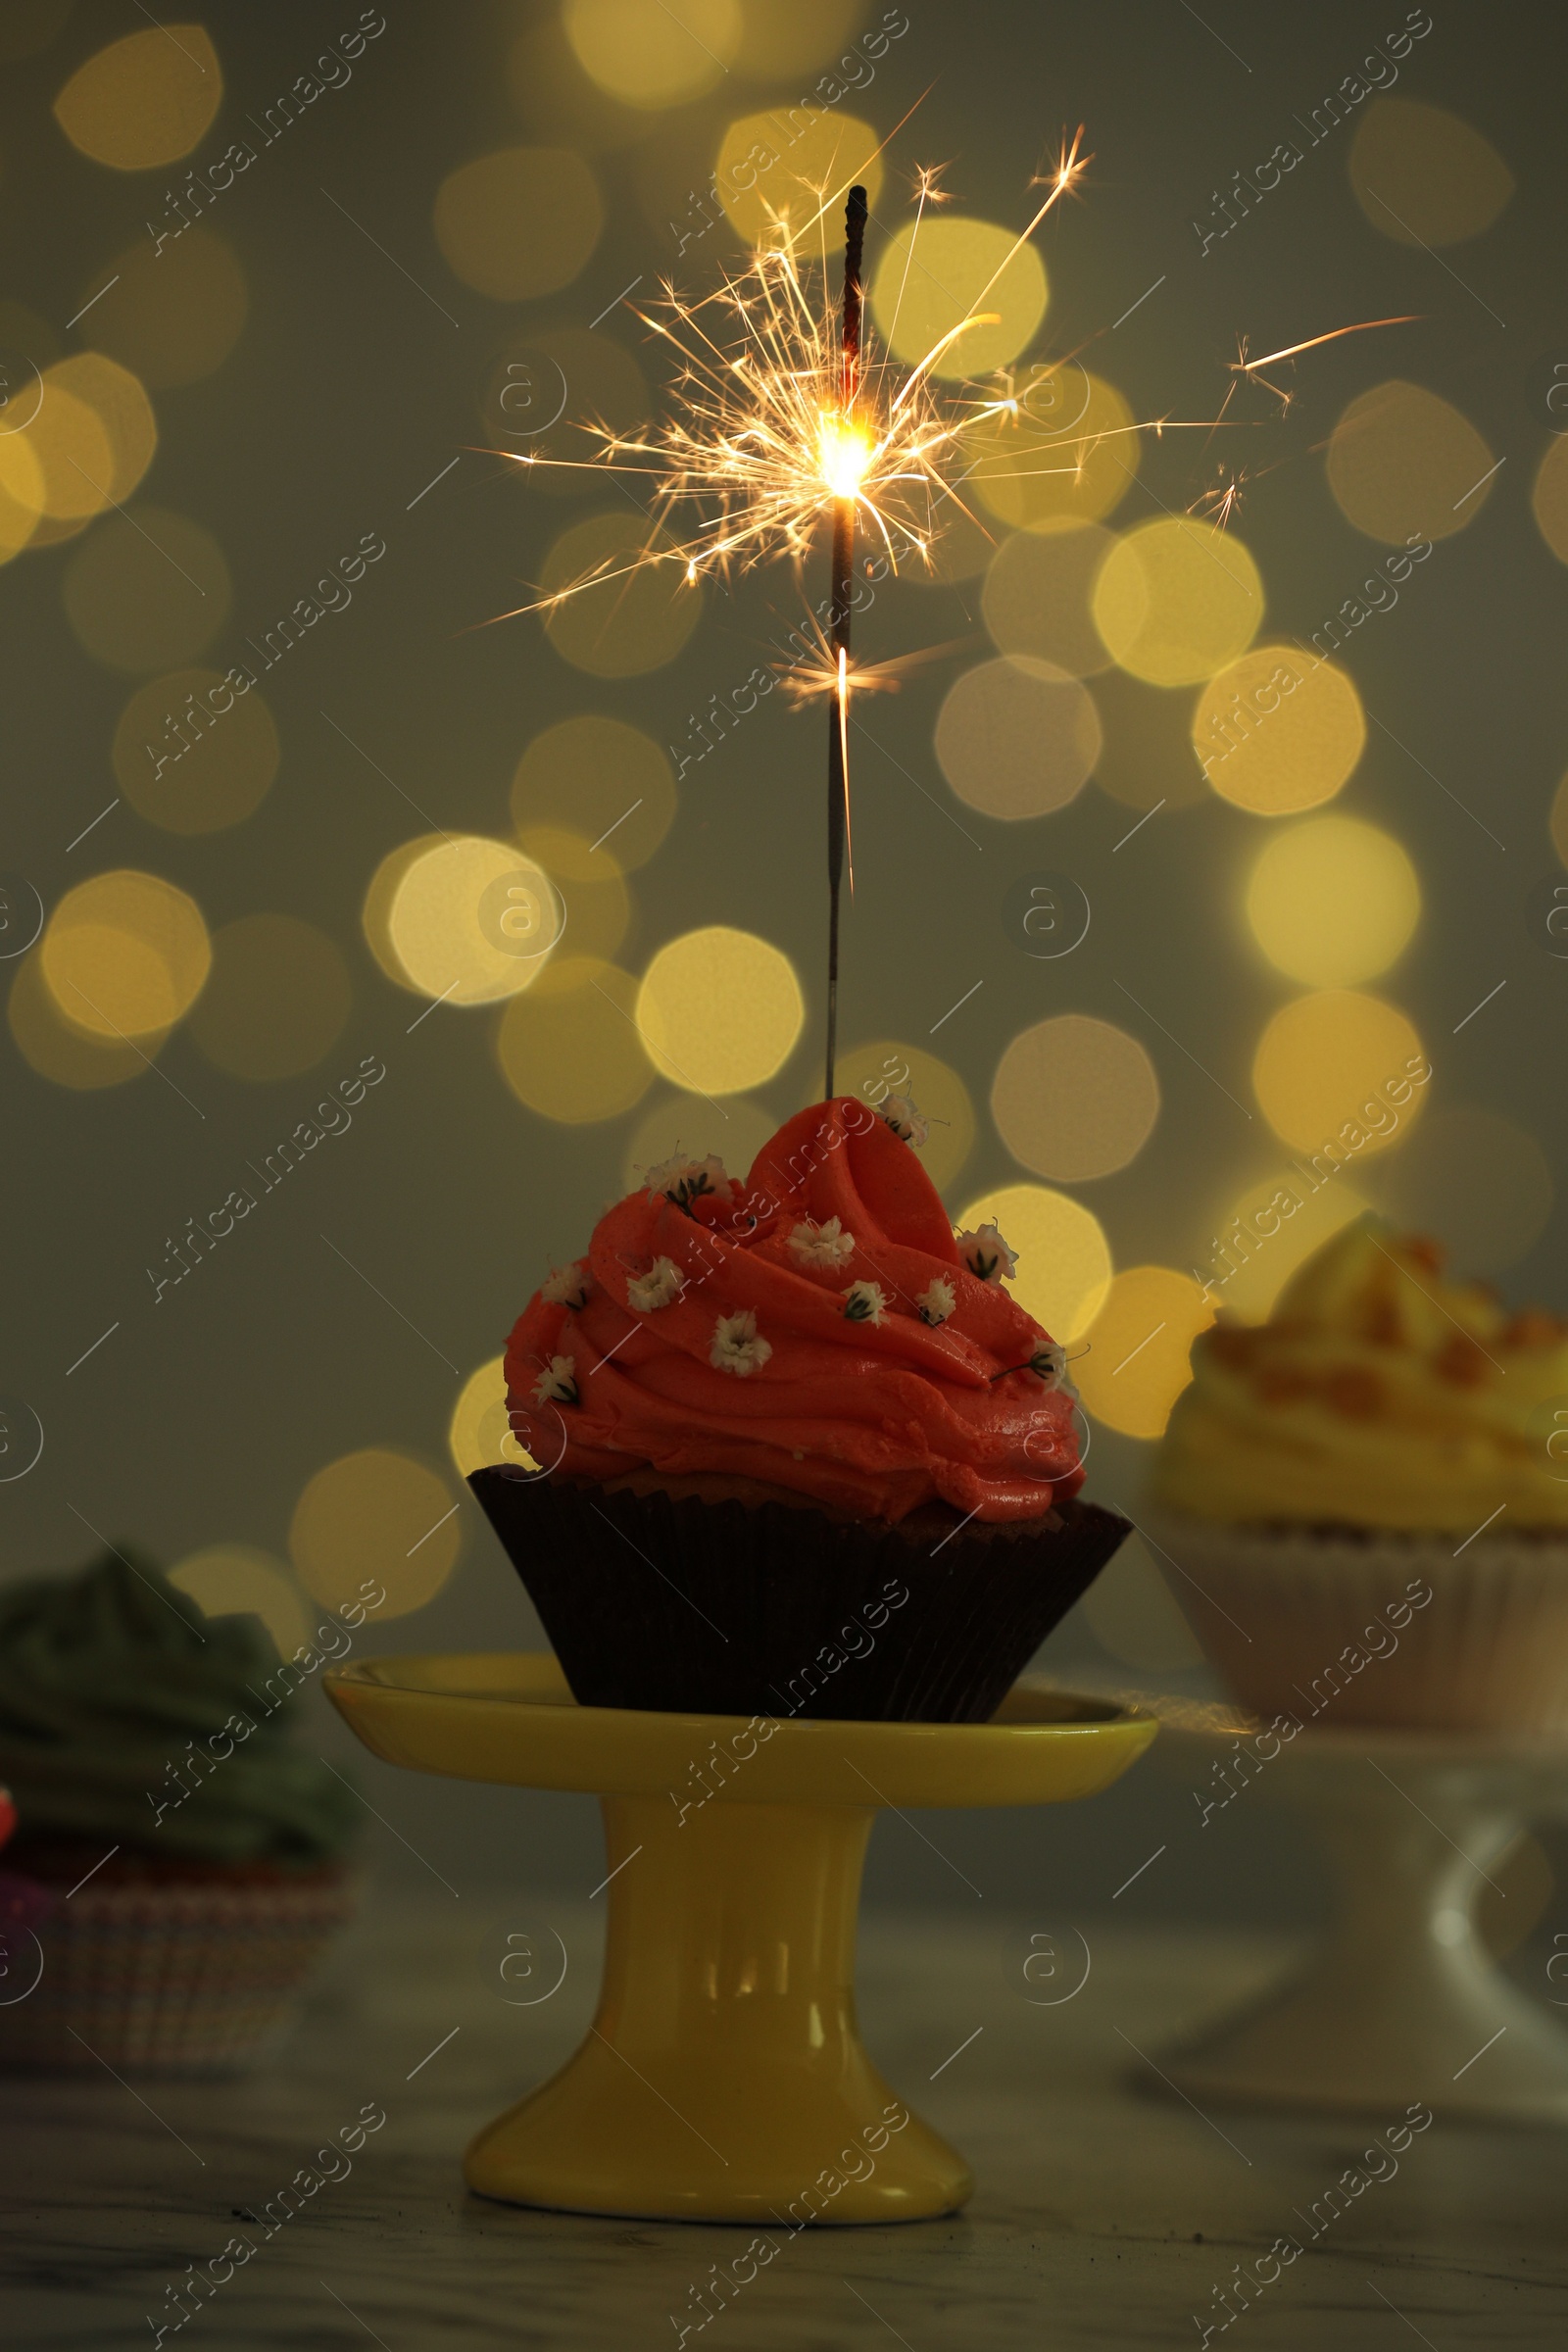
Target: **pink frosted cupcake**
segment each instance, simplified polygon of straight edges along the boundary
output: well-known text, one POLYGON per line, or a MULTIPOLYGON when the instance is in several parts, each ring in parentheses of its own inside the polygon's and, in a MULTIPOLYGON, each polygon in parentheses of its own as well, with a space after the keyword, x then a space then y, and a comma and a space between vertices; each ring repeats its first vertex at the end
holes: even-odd
POLYGON ((1261 1714, 1446 1730, 1568 1730, 1568 1325, 1538 1310, 1510 1315, 1488 1287, 1446 1280, 1440 1248, 1359 1224, 1341 1232, 1295 1274, 1263 1326, 1217 1325, 1193 1345, 1194 1380, 1177 1404, 1155 1464, 1153 1533, 1181 1571, 1179 1597, 1239 1698, 1261 1714))
POLYGON ((582 1703, 726 1713, 985 1721, 1030 1656, 1124 1539, 1128 1523, 1079 1498, 1083 1476, 1062 1351, 1008 1294, 1011 1253, 994 1231, 956 1237, 912 1146, 913 1127, 842 1098, 800 1113, 760 1152, 744 1186, 713 1161, 668 1163, 600 1220, 585 1257, 550 1279, 516 1323, 506 1357, 512 1426, 540 1470, 485 1469, 469 1480, 529 1592, 582 1703))

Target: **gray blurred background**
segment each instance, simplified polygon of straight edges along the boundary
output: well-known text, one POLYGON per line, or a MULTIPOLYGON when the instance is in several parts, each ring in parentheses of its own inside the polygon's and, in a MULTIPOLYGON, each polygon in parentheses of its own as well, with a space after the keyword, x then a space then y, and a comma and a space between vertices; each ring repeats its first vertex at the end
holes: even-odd
MULTIPOLYGON (((353 991, 340 1031, 313 1067, 260 1084, 227 1075, 182 1026, 127 1083, 73 1088, 40 1073, 7 1031, 0 1389, 45 1437, 35 1467, 0 1486, 0 1575, 67 1567, 109 1537, 173 1564, 214 1546, 250 1546, 286 1565, 294 1506, 319 1469, 363 1447, 396 1447, 429 1464, 460 1507, 461 1553, 437 1596, 365 1638, 380 1651, 531 1646, 538 1624, 456 1472, 447 1430, 463 1380, 499 1350, 527 1295, 622 1189, 630 1136, 667 1087, 613 1120, 563 1126, 522 1106, 496 1068, 496 1008, 438 1006, 391 983, 366 945, 361 906, 380 859, 432 828, 510 838, 509 787, 525 745, 552 720, 603 711, 678 747, 709 698, 739 684, 802 609, 787 567, 713 587, 679 658, 642 676, 603 680, 568 665, 533 616, 481 626, 528 599, 562 529, 615 503, 602 481, 526 481, 497 460, 496 372, 532 338, 592 332, 631 355, 658 401, 662 368, 616 296, 668 270, 699 292, 741 248, 723 223, 679 255, 679 229, 735 116, 796 100, 816 71, 745 75, 664 110, 627 110, 595 93, 546 5, 391 6, 382 34, 210 210, 249 303, 228 356, 192 382, 149 385, 160 444, 128 511, 187 518, 218 543, 232 582, 224 618, 189 660, 221 670, 367 532, 387 552, 266 679, 282 754, 272 789, 242 825, 189 836, 145 821, 118 793, 111 745, 130 695, 176 660, 115 667, 89 653, 68 615, 65 582, 114 514, 3 568, 6 817, 0 859, 19 908, 122 867, 158 873, 194 898, 212 932, 261 911, 299 917, 336 944, 353 991), (558 294, 514 303, 478 294, 447 266, 432 223, 440 184, 473 157, 519 145, 576 149, 603 192, 605 227, 581 272, 558 294), (387 1069, 347 1135, 322 1146, 192 1278, 155 1302, 148 1268, 365 1055, 387 1069)), ((1215 416, 1242 337, 1259 354, 1349 322, 1417 312, 1419 322, 1328 344, 1288 373, 1292 409, 1252 397, 1244 452, 1185 431, 1152 437, 1113 528, 1193 506, 1225 461, 1253 472, 1233 524, 1264 574, 1268 637, 1308 637, 1387 553, 1347 521, 1326 485, 1322 447, 1349 399, 1397 374, 1451 401, 1504 463, 1473 523, 1441 546, 1399 607, 1360 627, 1344 658, 1378 723, 1336 809, 1393 832, 1416 865, 1424 912, 1397 965, 1369 985, 1411 1017, 1435 1065, 1427 1117, 1477 1106, 1521 1128, 1559 1170, 1568 1109, 1559 1081, 1565 977, 1535 911, 1560 872, 1546 822, 1568 736, 1568 677, 1557 652, 1568 578, 1532 519, 1529 489, 1558 420, 1547 401, 1568 349, 1561 309, 1561 24, 1448 0, 1403 65, 1398 93, 1452 110, 1498 149, 1518 186, 1489 230, 1440 253, 1378 234, 1349 185, 1348 122, 1206 255, 1195 225, 1401 17, 1340 4, 1263 17, 1231 3, 1058 10, 908 0, 908 25, 852 106, 895 141, 873 239, 906 219, 911 166, 943 161, 956 211, 1021 226, 1061 132, 1085 122, 1095 167, 1039 237, 1053 291, 1036 355, 1085 350, 1143 418, 1215 416)), ((1140 1039, 1159 1074, 1159 1121, 1126 1169, 1077 1188, 1122 1265, 1206 1266, 1222 1214, 1286 1156, 1254 1110, 1250 1059, 1268 1016, 1298 989, 1258 954, 1242 904, 1263 829, 1198 784, 1185 734, 1192 702, 1111 673, 1093 682, 1108 743, 1098 776, 1056 815, 1006 825, 957 804, 931 748, 937 710, 958 671, 991 655, 975 578, 945 586, 907 578, 882 588, 859 632, 865 659, 949 646, 870 710, 855 760, 857 895, 844 939, 843 1037, 939 1050, 969 1090, 976 1137, 948 1204, 1025 1179, 987 1112, 995 1066, 1015 1034, 1054 1012, 1094 1013, 1140 1039), (1033 961, 1009 934, 1009 892, 1046 869, 1071 874, 1093 904, 1091 934, 1069 958, 1033 961)), ((114 3, 13 4, 24 49, 0 70, 0 202, 8 344, 43 366, 129 329, 109 304, 67 326, 181 183, 301 74, 349 9, 212 3, 200 16, 222 67, 223 105, 188 159, 160 171, 110 170, 70 145, 50 109, 76 68, 144 21, 114 3)), ((1162 1844, 1117 1911, 1294 1924, 1321 1900, 1316 1865, 1278 1819, 1243 1806, 1200 1833, 1191 1792, 1152 1762, 1097 1802, 1053 1812, 922 1819, 953 1865, 897 1820, 879 1825, 867 1882, 874 1901, 1095 1911, 1162 1844)), ((792 715, 778 695, 681 780, 674 825, 629 885, 632 924, 614 958, 635 975, 668 939, 721 921, 772 940, 801 974, 808 1017, 790 1060, 747 1101, 777 1121, 818 1087, 824 924, 819 714, 792 715)), ((361 1754, 313 1691, 307 1730, 368 1794, 368 1849, 389 1873, 582 1895, 603 1874, 593 1802, 451 1786, 392 1772, 361 1754)), ((1397 1212, 1416 1198, 1512 1299, 1564 1303, 1563 1212, 1537 1193, 1518 1213, 1419 1137, 1355 1180, 1397 1212)), ((1199 1695, 1211 1687, 1170 1606, 1141 1569, 1072 1615, 1039 1661, 1049 1671, 1199 1695)), ((1089 1492, 1136 1506, 1152 1446, 1096 1424, 1089 1492)), ((690 1098, 681 1136, 699 1150, 721 1144, 690 1098)), ((881 13, 844 8, 847 39, 881 13)))

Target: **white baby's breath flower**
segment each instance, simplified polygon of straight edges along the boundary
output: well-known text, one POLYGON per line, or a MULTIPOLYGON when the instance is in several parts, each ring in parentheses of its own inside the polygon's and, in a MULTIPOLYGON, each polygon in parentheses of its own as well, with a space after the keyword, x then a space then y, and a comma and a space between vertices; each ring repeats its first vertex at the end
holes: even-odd
POLYGON ((646 1275, 629 1277, 627 1283, 628 1303, 638 1312, 649 1313, 666 1305, 679 1297, 685 1279, 679 1267, 667 1255, 656 1256, 646 1275))
POLYGON ((678 1152, 669 1159, 646 1169, 644 1181, 649 1199, 666 1198, 679 1207, 687 1208, 692 1200, 703 1196, 713 1196, 730 1182, 720 1158, 711 1154, 699 1161, 678 1152))
POLYGON ((563 1304, 570 1308, 580 1308, 586 1301, 592 1288, 592 1278, 585 1262, 577 1261, 564 1267, 553 1269, 548 1279, 541 1287, 541 1297, 546 1302, 563 1304))
POLYGON ((795 1224, 789 1236, 789 1248, 803 1265, 836 1272, 852 1257, 856 1247, 854 1235, 843 1230, 838 1216, 820 1225, 809 1219, 795 1224))
POLYGON ((709 1357, 714 1368, 743 1377, 765 1364, 772 1352, 771 1345, 758 1334, 755 1312, 746 1310, 717 1318, 709 1357))
POLYGON ((854 1283, 845 1294, 844 1315, 851 1321, 867 1321, 878 1327, 884 1322, 887 1303, 886 1296, 877 1283, 863 1280, 854 1283))
POLYGON ((989 1376, 991 1382, 997 1382, 1016 1374, 1031 1373, 1041 1380, 1048 1391, 1059 1391, 1077 1403, 1078 1393, 1066 1374, 1067 1359, 1065 1350, 1053 1341, 1043 1341, 1030 1357, 1020 1362, 1005 1365, 998 1372, 989 1376))
POLYGON ((575 1378, 575 1361, 571 1355, 553 1355, 548 1370, 542 1374, 534 1386, 533 1396, 536 1404, 543 1405, 555 1399, 573 1404, 580 1399, 575 1378))
POLYGON ((916 1298, 915 1303, 922 1321, 931 1326, 938 1326, 950 1318, 956 1310, 956 1298, 955 1286, 945 1278, 936 1277, 916 1298))
POLYGON ((976 1230, 960 1232, 956 1239, 962 1264, 982 1281, 995 1282, 1014 1276, 1017 1254, 1008 1247, 994 1223, 986 1223, 976 1230))
POLYGON ((928 1124, 909 1096, 889 1093, 880 1106, 880 1114, 902 1141, 916 1147, 922 1146, 928 1137, 928 1124))

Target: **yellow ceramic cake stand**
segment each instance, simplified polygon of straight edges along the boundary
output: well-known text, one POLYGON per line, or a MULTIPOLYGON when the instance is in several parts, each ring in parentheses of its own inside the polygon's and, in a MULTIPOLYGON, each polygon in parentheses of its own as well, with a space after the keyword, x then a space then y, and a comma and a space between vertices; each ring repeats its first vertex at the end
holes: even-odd
POLYGON ((578 1707, 550 1653, 394 1657, 342 1666, 323 1678, 333 1701, 367 1747, 395 1764, 479 1782, 599 1793, 606 1824, 609 1912, 601 2003, 584 2044, 555 2077, 483 2130, 468 2148, 464 2171, 472 2189, 507 2202, 609 2215, 746 2223, 881 2223, 928 2218, 962 2205, 974 2185, 967 2165, 902 2103, 871 2063, 857 2034, 853 1975, 859 1879, 870 1827, 878 1807, 986 1807, 1082 1798, 1111 1784, 1153 1738, 1155 1723, 1110 1704, 1018 1686, 990 1725, 790 1720, 748 1730, 746 1718, 578 1707))

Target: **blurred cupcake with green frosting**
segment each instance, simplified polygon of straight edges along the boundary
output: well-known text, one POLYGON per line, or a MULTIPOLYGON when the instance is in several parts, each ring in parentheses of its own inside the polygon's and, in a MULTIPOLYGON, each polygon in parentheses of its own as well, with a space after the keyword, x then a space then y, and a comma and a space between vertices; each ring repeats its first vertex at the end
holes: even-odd
POLYGON ((4 1857, 9 1875, 40 1888, 47 1914, 7 1958, 8 1996, 0 2005, 0 2065, 223 2070, 253 2062, 286 2030, 317 1960, 356 1904, 348 1853, 362 1809, 350 1786, 298 1742, 290 1697, 322 1665, 346 1653, 377 1589, 335 1613, 285 1662, 256 1617, 207 1617, 150 1562, 114 1550, 75 1575, 31 1577, 0 1589, 0 1783, 10 1789, 19 1825, 4 1857))
POLYGON ((1294 1274, 1261 1326, 1221 1322, 1194 1343, 1192 1383, 1177 1402, 1154 1466, 1152 1533, 1182 1576, 1181 1597, 1204 1644, 1240 1698, 1262 1714, 1447 1731, 1560 1731, 1568 1726, 1568 1323, 1538 1308, 1511 1311, 1488 1285, 1450 1278, 1439 1245, 1361 1222, 1342 1231, 1294 1274))

